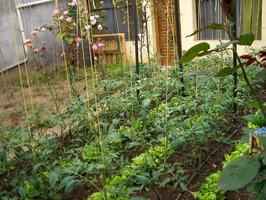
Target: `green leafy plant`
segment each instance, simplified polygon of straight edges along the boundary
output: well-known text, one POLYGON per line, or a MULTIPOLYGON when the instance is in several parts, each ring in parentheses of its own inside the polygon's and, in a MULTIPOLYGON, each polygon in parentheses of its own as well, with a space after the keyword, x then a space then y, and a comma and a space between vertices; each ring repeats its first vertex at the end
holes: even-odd
MULTIPOLYGON (((265 194, 262 186, 266 183, 264 179, 265 159, 265 155, 264 151, 260 151, 253 155, 245 156, 241 156, 228 164, 223 170, 219 184, 219 189, 226 191, 236 190, 244 187, 249 186, 250 190, 255 191, 257 195, 256 199, 263 199, 265 194)), ((258 116, 259 111, 252 117, 250 116, 246 119, 251 119, 248 126, 249 131, 258 127, 256 124, 260 124, 261 120, 264 118, 262 115, 258 116)), ((262 145, 263 149, 265 149, 265 138, 262 136, 258 136, 259 143, 256 145, 262 145)))
MULTIPOLYGON (((221 178, 222 173, 220 170, 210 175, 206 178, 204 182, 201 186, 199 191, 198 192, 194 192, 193 195, 196 199, 201 200, 221 200, 225 199, 225 192, 217 187, 221 178)), ((245 155, 247 155, 249 148, 249 144, 245 143, 241 144, 238 144, 235 151, 228 155, 225 155, 225 160, 223 163, 223 168, 224 168, 232 162, 241 157, 245 155)))

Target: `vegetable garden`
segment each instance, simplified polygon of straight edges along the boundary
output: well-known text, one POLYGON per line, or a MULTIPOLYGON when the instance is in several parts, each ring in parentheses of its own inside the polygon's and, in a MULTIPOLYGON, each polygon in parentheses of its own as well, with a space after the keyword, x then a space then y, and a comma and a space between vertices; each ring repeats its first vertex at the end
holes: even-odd
MULTIPOLYGON (((77 199, 100 200, 139 200, 143 199, 170 200, 196 199, 203 200, 228 199, 265 199, 266 193, 265 168, 265 136, 266 115, 265 98, 265 70, 266 50, 249 48, 249 53, 240 56, 237 50, 237 46, 252 46, 256 36, 251 32, 237 36, 235 30, 233 1, 220 1, 227 18, 223 24, 213 23, 192 33, 191 37, 207 29, 224 31, 230 39, 213 48, 207 42, 202 42, 183 52, 179 34, 175 34, 176 61, 174 66, 163 66, 148 52, 148 62, 141 61, 142 43, 138 33, 148 31, 141 20, 146 1, 114 1, 115 9, 119 10, 122 4, 133 9, 133 14, 135 59, 135 63, 100 64, 98 59, 105 44, 102 40, 95 41, 94 36, 104 31, 104 11, 98 9, 105 1, 70 0, 63 10, 56 0, 53 15, 54 23, 40 26, 30 33, 34 39, 28 39, 23 43, 30 58, 27 64, 18 66, 19 78, 13 83, 4 84, 0 88, 1 99, 16 97, 22 99, 22 105, 18 108, 10 104, 0 107, 3 113, 0 117, 5 121, 9 105, 14 112, 20 112, 18 121, 0 124, 0 199, 77 199), (35 38, 44 31, 57 35, 63 50, 61 56, 62 61, 59 67, 44 68, 46 50, 41 41, 35 38), (28 73, 31 65, 38 70, 35 74, 28 73), (85 42, 89 47, 89 52, 85 53, 85 42), (23 68, 26 72, 26 77, 22 76, 23 68)), ((171 24, 178 32, 182 30, 178 17, 180 13, 176 10, 176 24, 171 24)), ((2 78, 6 78, 9 72, 2 72, 2 78)), ((175 1, 176 9, 180 1, 175 1)))

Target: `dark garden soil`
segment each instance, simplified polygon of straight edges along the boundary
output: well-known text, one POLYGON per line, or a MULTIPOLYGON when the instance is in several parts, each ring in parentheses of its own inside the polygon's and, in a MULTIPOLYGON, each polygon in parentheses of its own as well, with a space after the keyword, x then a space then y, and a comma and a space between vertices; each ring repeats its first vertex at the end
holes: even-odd
MULTIPOLYGON (((224 155, 232 153, 234 150, 234 146, 230 144, 223 143, 215 140, 211 140, 206 144, 204 153, 201 156, 201 164, 198 161, 196 165, 185 162, 191 158, 186 157, 191 151, 191 147, 187 147, 181 151, 179 150, 173 155, 169 159, 170 163, 186 163, 182 166, 188 174, 188 191, 183 191, 179 188, 175 189, 171 188, 157 189, 157 191, 153 191, 149 190, 138 193, 137 196, 141 196, 147 199, 152 200, 191 200, 195 199, 191 193, 199 190, 201 185, 204 181, 206 177, 215 172, 222 169, 222 164, 224 160, 224 155)), ((226 137, 232 141, 236 141, 240 139, 243 134, 242 129, 245 125, 244 119, 238 119, 231 122, 232 126, 227 132, 226 137)), ((226 200, 250 200, 255 199, 253 195, 244 189, 233 191, 226 193, 226 200)), ((261 92, 260 96, 262 101, 265 102, 266 100, 266 89, 264 88, 261 92)), ((240 113, 240 116, 244 116, 246 113, 240 113)))
MULTIPOLYGON (((135 196, 141 196, 147 199, 154 200, 193 200, 194 198, 191 192, 197 192, 207 176, 213 173, 222 168, 222 163, 224 160, 224 155, 229 154, 234 151, 234 145, 230 144, 223 143, 215 140, 210 140, 205 146, 205 151, 201 153, 201 164, 198 160, 193 163, 187 163, 186 161, 191 159, 190 155, 191 147, 187 147, 182 150, 179 150, 173 155, 169 158, 169 163, 183 163, 183 169, 187 172, 189 184, 188 185, 188 191, 183 191, 178 188, 175 189, 171 188, 157 189, 157 191, 146 190, 139 193, 135 196)), ((227 133, 226 137, 230 138, 230 141, 232 141, 240 139, 242 135, 242 128, 246 125, 242 120, 238 119, 233 123, 233 125, 227 133)), ((234 191, 226 194, 226 199, 231 200, 251 200, 251 195, 244 192, 234 191)))

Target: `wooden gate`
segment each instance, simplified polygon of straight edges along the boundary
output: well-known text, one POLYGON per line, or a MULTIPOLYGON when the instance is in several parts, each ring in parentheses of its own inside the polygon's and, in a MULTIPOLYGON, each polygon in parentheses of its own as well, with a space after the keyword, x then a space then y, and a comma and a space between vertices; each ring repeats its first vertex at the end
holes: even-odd
POLYGON ((98 64, 106 65, 107 64, 120 64, 124 65, 126 62, 126 49, 125 34, 123 33, 120 33, 116 34, 107 34, 95 35, 93 36, 94 40, 94 42, 100 42, 104 43, 104 46, 96 56, 97 56, 98 64))

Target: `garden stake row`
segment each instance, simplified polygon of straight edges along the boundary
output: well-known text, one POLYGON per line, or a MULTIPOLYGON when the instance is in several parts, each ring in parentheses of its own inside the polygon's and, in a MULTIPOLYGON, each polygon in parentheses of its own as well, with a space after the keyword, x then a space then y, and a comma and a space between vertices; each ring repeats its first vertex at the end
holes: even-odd
MULTIPOLYGON (((87 100, 88 107, 90 106, 89 95, 89 82, 87 68, 85 55, 84 40, 82 41, 81 42, 82 59, 83 65, 83 70, 85 81, 85 88, 86 94, 85 94, 88 101, 87 100)), ((80 7, 80 4, 78 4, 77 9, 77 11, 79 14, 77 18, 78 18, 78 22, 79 26, 82 27, 82 26, 83 22, 81 17, 82 7, 80 7)), ((84 34, 83 29, 81 28, 80 31, 81 36, 85 35, 84 34)), ((87 10, 86 3, 84 3, 84 9, 87 10)), ((88 23, 88 18, 86 15, 86 19, 85 23, 88 23)), ((90 121, 89 127, 90 126, 91 130, 93 126, 92 125, 90 121)), ((89 38, 87 34, 86 33, 85 40, 87 37, 87 39, 89 38)), ((92 57, 89 57, 90 61, 91 61, 92 57)), ((92 65, 90 62, 90 67, 92 67, 92 65)), ((88 113, 87 112, 89 118, 89 111, 88 113)), ((88 39, 88 43, 89 45, 89 41, 88 39)), ((89 48, 90 50, 90 45, 89 48)), ((90 54, 91 56, 91 53, 90 54)))
MULTIPOLYGON (((63 56, 64 64, 66 72, 66 77, 67 79, 69 92, 70 100, 73 101, 72 90, 71 86, 71 82, 70 78, 69 69, 67 61, 65 47, 63 39, 62 30, 61 22, 59 18, 59 16, 57 16, 58 23, 59 27, 60 35, 61 43, 61 47, 63 51, 63 56)), ((55 8, 58 10, 59 9, 58 4, 58 0, 55 0, 55 8)))
POLYGON ((172 33, 171 37, 172 37, 171 41, 173 46, 174 52, 173 63, 170 64, 172 65, 177 63, 178 59, 176 55, 178 55, 177 39, 175 38, 177 38, 176 33, 177 29, 175 27, 175 15, 174 15, 175 13, 173 9, 175 9, 173 0, 170 1, 171 13, 170 17, 171 33, 172 33))
POLYGON ((148 2, 144 7, 144 21, 146 29, 146 40, 147 50, 148 60, 148 64, 151 65, 151 61, 150 48, 150 41, 149 34, 148 21, 147 10, 147 6, 148 2))
MULTIPOLYGON (((26 99, 25 91, 23 83, 22 72, 21 66, 22 65, 18 64, 18 68, 20 81, 21 90, 23 102, 24 109, 27 125, 29 133, 31 133, 31 129, 30 127, 28 111, 26 99)), ((15 30, 15 26, 13 22, 12 24, 13 24, 12 26, 13 40, 15 44, 16 56, 17 61, 19 64, 19 57, 18 53, 17 42, 15 30)), ((12 16, 12 7, 11 0, 8 1, 9 5, 9 8, 10 16, 12 16)))
POLYGON ((173 0, 175 1, 175 5, 176 21, 176 33, 177 43, 178 59, 179 67, 181 75, 180 74, 180 79, 182 86, 182 95, 184 95, 185 90, 185 86, 183 73, 184 69, 183 70, 183 65, 180 61, 182 56, 182 47, 181 28, 180 8, 180 1, 178 0, 173 0))
MULTIPOLYGON (((231 31, 232 37, 233 39, 237 38, 237 37, 236 16, 233 16, 232 19, 228 19, 231 20, 232 25, 231 26, 231 31)), ((238 76, 236 71, 233 75, 234 84, 233 87, 233 96, 235 100, 237 97, 237 92, 238 80, 238 76)), ((237 49, 237 45, 235 44, 233 44, 233 68, 235 69, 237 66, 237 54, 236 56, 237 49)), ((237 104, 238 103, 234 102, 233 107, 235 114, 237 114, 237 104)))
MULTIPOLYGON (((96 70, 95 66, 96 67, 92 60, 95 55, 91 53, 90 54, 90 64, 92 80, 93 90, 95 103, 96 109, 96 122, 95 127, 98 131, 98 140, 100 148, 102 162, 104 162, 105 161, 104 148, 102 132, 100 127, 99 110, 98 100, 97 98, 96 89, 97 73, 96 75, 97 71, 94 72, 94 68, 96 70), (95 74, 95 78, 94 75, 94 73, 95 74)), ((108 200, 106 188, 106 173, 104 172, 102 172, 100 179, 101 179, 103 190, 103 198, 104 200, 108 200)), ((89 22, 89 16, 91 16, 91 11, 90 2, 84 0, 85 6, 85 7, 88 12, 86 12, 86 21, 89 22)), ((91 28, 87 36, 88 44, 89 48, 91 49, 93 41, 92 42, 93 35, 92 28, 91 28)))
MULTIPOLYGON (((31 110, 32 112, 33 108, 33 103, 32 94, 30 82, 29 77, 27 62, 24 62, 24 66, 26 78, 27 85, 29 93, 30 100, 31 110)), ((26 54, 24 46, 23 47, 23 59, 26 60, 27 60, 26 54)))
POLYGON ((138 20, 137 11, 138 7, 137 0, 133 0, 133 8, 134 24, 134 28, 135 44, 135 56, 136 74, 137 88, 136 92, 137 98, 139 101, 140 103, 140 91, 139 87, 140 75, 140 69, 139 56, 138 41, 138 20))
MULTIPOLYGON (((27 82, 27 84, 29 88, 29 92, 31 103, 31 107, 33 111, 33 105, 32 96, 30 84, 28 70, 27 64, 26 62, 24 63, 25 65, 25 71, 27 82)), ((25 11, 24 15, 25 17, 24 22, 25 20, 25 25, 27 29, 27 30, 30 34, 31 30, 31 21, 30 23, 31 18, 28 16, 27 15, 25 11)), ((25 52, 25 47, 24 49, 23 54, 24 60, 28 59, 27 58, 26 53, 28 52, 25 52)), ((38 68, 38 66, 37 61, 38 60, 34 59, 34 64, 36 68, 37 70, 38 68)), ((38 73, 37 76, 37 82, 39 85, 38 79, 39 81, 38 77, 38 73)), ((32 10, 31 6, 29 9, 32 10)), ((22 9, 21 9, 20 12, 24 10, 22 9)))
MULTIPOLYGON (((128 36, 128 40, 131 41, 131 35, 130 20, 130 15, 129 13, 130 9, 129 4, 129 0, 126 0, 126 5, 127 9, 126 7, 127 11, 126 10, 127 14, 126 12, 127 22, 127 26, 128 36)), ((126 63, 128 64, 129 76, 130 81, 131 93, 132 97, 134 95, 133 92, 133 84, 132 79, 133 81, 132 76, 131 68, 131 64, 130 62, 126 63)), ((133 119, 134 115, 134 106, 132 102, 131 112, 131 116, 133 119)), ((132 53, 132 49, 130 47, 130 53, 132 53)), ((133 102, 133 99, 132 100, 133 102)))
MULTIPOLYGON (((169 0, 165 0, 164 3, 165 3, 166 11, 166 24, 167 30, 166 28, 167 38, 167 50, 166 65, 165 67, 166 71, 165 82, 165 99, 166 109, 164 114, 165 114, 166 117, 168 114, 168 90, 169 82, 168 84, 169 70, 168 71, 169 63, 169 11, 170 13, 169 6, 169 0)), ((168 130, 166 125, 164 128, 165 146, 166 151, 168 148, 169 137, 168 136, 168 130)), ((164 163, 168 162, 167 161, 167 156, 165 156, 164 163)))
POLYGON ((126 12, 127 18, 127 26, 128 36, 128 40, 131 41, 131 33, 130 22, 129 18, 130 20, 130 13, 129 15, 130 9, 129 4, 129 0, 126 0, 127 14, 126 12))
MULTIPOLYGON (((198 168, 192 175, 187 183, 187 185, 188 187, 193 180, 194 180, 195 176, 197 176, 200 172, 200 171, 205 165, 205 164, 209 163, 209 161, 216 153, 217 152, 225 145, 222 144, 220 145, 205 159, 203 161, 198 167, 198 168)), ((235 131, 226 138, 226 140, 229 140, 237 133, 238 129, 235 130, 235 131)), ((176 200, 178 200, 183 196, 184 192, 183 190, 177 197, 176 200)))
MULTIPOLYGON (((112 3, 114 8, 115 18, 117 30, 117 33, 121 33, 120 32, 118 21, 117 9, 117 5, 115 1, 116 0, 112 0, 112 3)), ((122 49, 121 51, 122 47, 122 43, 121 38, 122 37, 118 36, 119 45, 120 53, 120 62, 122 62, 122 49)), ((125 68, 124 63, 122 63, 123 70, 124 72, 124 76, 126 73, 126 72, 125 68)))
MULTIPOLYGON (((89 89, 88 76, 86 63, 85 54, 84 43, 84 39, 81 43, 82 58, 83 62, 83 69, 85 81, 86 92, 86 96, 88 99, 89 95, 89 89)), ((81 16, 81 12, 80 5, 78 5, 78 9, 77 7, 79 13, 79 25, 82 26, 82 18, 80 16, 81 16)), ((80 32, 81 30, 81 35, 85 34, 83 33, 83 29, 81 27, 80 32)))
MULTIPOLYGON (((79 31, 80 33, 82 28, 79 29, 79 27, 83 27, 81 26, 83 25, 79 26, 79 22, 80 14, 79 9, 80 5, 78 4, 76 7, 76 17, 75 15, 76 19, 76 36, 79 38, 83 37, 80 35, 79 37, 79 31)), ((77 66, 76 66, 78 70, 80 66, 79 48, 80 50, 79 45, 80 41, 75 41, 77 42, 76 46, 76 50, 77 66)), ((73 65, 73 69, 72 69, 74 73, 73 75, 73 79, 75 82, 75 68, 73 65)), ((82 41, 81 42, 82 44, 82 41)))

